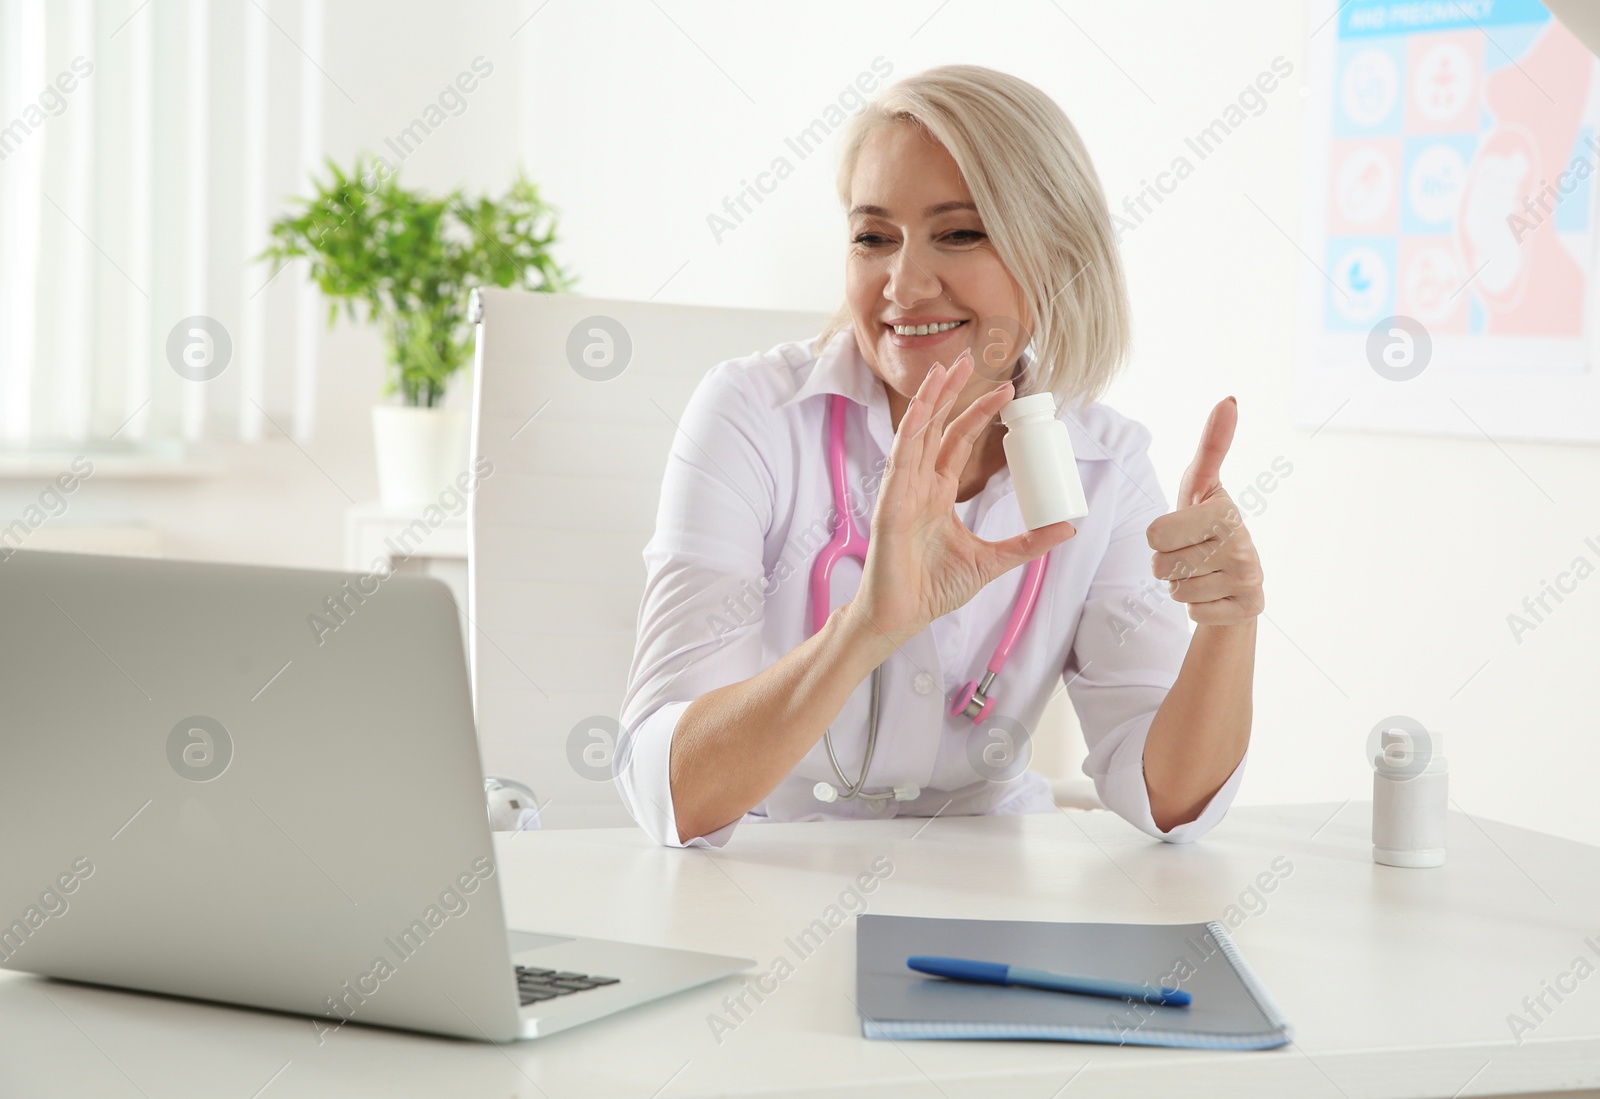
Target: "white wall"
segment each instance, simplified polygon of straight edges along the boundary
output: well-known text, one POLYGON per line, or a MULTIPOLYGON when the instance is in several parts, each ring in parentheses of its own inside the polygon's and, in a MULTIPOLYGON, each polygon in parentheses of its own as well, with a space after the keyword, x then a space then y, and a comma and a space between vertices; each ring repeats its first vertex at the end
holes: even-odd
MULTIPOLYGON (((1249 524, 1266 566, 1268 608, 1260 629, 1252 759, 1241 802, 1364 799, 1371 791, 1361 746, 1375 721, 1399 712, 1446 731, 1458 809, 1600 843, 1589 785, 1600 758, 1592 732, 1600 691, 1590 670, 1600 626, 1600 581, 1579 588, 1544 625, 1516 645, 1504 619, 1600 535, 1594 496, 1600 453, 1595 447, 1345 433, 1336 419, 1318 434, 1288 426, 1294 289, 1306 260, 1279 228, 1297 234, 1305 14, 1298 3, 1260 0, 1205 10, 1185 1, 1108 5, 1026 2, 734 4, 345 3, 333 4, 324 65, 357 102, 327 96, 329 153, 342 160, 390 135, 478 53, 497 67, 466 113, 429 139, 403 170, 412 183, 502 185, 519 159, 562 211, 560 257, 581 272, 583 294, 688 302, 830 310, 841 298, 842 219, 832 192, 836 142, 802 161, 784 146, 881 55, 899 76, 953 60, 992 65, 1034 81, 1059 101, 1082 131, 1114 206, 1137 190, 1280 53, 1297 73, 1124 242, 1136 318, 1136 356, 1107 401, 1153 429, 1155 461, 1171 498, 1212 403, 1230 393, 1239 397, 1240 429, 1222 474, 1234 496, 1281 456, 1294 467, 1249 524), (797 169, 718 244, 706 217, 786 151, 797 169)), ((145 511, 172 531, 170 552, 212 557, 337 565, 344 497, 287 442, 227 454, 233 475, 180 488, 91 484, 80 507, 145 511)), ((370 332, 338 330, 324 341, 322 428, 309 454, 358 499, 372 494, 366 402, 376 383, 377 342, 370 332)), ((0 493, 0 515, 12 509, 16 491, 0 493)))

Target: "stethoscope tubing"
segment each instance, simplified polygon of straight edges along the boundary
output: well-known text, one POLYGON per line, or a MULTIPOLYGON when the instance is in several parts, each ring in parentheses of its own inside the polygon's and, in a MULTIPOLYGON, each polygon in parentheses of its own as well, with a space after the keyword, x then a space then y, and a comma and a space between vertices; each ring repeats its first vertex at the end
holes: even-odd
MULTIPOLYGON (((828 464, 836 520, 831 537, 814 562, 810 582, 811 588, 812 634, 821 630, 831 612, 831 582, 833 569, 842 558, 856 558, 865 564, 868 540, 855 523, 846 488, 844 421, 849 399, 838 393, 830 396, 827 414, 828 464)), ((1020 593, 981 684, 969 683, 953 712, 966 712, 976 723, 986 715, 992 700, 986 700, 988 690, 1013 650, 1041 594, 1047 554, 1029 561, 1020 593), (981 707, 971 707, 974 687, 984 699, 981 707)), ((863 788, 874 756, 877 739, 882 665, 873 669, 869 725, 861 772, 853 783, 845 776, 831 741, 831 727, 823 734, 826 753, 842 789, 836 790, 837 800, 869 799, 879 800, 897 797, 895 792, 863 793, 863 788)))

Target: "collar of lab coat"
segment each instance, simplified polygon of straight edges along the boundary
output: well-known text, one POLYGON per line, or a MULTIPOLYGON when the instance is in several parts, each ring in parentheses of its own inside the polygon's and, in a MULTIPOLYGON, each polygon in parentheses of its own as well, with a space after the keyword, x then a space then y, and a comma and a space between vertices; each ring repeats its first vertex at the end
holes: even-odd
POLYGON ((862 357, 852 328, 845 328, 834 335, 819 355, 803 383, 781 405, 800 402, 812 396, 837 394, 844 395, 859 404, 870 407, 874 397, 883 395, 883 386, 862 357))
MULTIPOLYGON (((859 349, 853 328, 847 328, 834 335, 818 356, 808 375, 793 394, 780 403, 780 408, 814 396, 840 394, 866 407, 869 432, 884 454, 889 453, 893 436, 885 386, 866 362, 859 349)), ((1078 413, 1063 409, 1060 416, 1067 424, 1076 460, 1095 460, 1109 457, 1103 445, 1086 432, 1078 413)), ((1023 349, 1025 371, 1033 365, 1031 349, 1023 349)))
POLYGON ((834 335, 815 360, 808 375, 792 395, 780 403, 780 408, 815 396, 842 395, 866 408, 868 432, 883 454, 889 453, 893 437, 885 385, 871 370, 859 350, 853 328, 847 328, 834 335))

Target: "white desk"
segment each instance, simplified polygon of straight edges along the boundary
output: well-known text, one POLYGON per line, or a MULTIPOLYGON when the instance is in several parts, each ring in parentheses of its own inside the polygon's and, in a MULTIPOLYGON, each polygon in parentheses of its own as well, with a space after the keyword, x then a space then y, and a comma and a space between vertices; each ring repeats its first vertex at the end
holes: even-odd
POLYGON ((745 827, 721 853, 654 848, 635 829, 506 834, 496 837, 512 925, 743 954, 769 968, 796 935, 881 855, 894 869, 870 899, 871 911, 987 918, 1188 922, 1222 918, 1279 855, 1294 868, 1232 934, 1296 1029, 1296 1043, 1278 1050, 1238 1053, 1055 1043, 900 1042, 862 1040, 854 1007, 853 934, 847 922, 718 1045, 707 1020, 743 982, 735 977, 538 1041, 498 1047, 350 1026, 318 1045, 307 1020, 0 974, 0 1095, 215 1096, 268 1099, 323 1095, 584 1097, 783 1096, 1021 1096, 1062 1099, 1149 1094, 1246 1097, 1480 1096, 1600 1087, 1600 972, 1584 981, 1518 1046, 1506 1016, 1589 953, 1585 936, 1600 938, 1600 849, 1452 813, 1448 865, 1432 871, 1378 867, 1369 860, 1369 804, 1337 806, 1240 807, 1195 846, 1160 845, 1106 812, 745 827))

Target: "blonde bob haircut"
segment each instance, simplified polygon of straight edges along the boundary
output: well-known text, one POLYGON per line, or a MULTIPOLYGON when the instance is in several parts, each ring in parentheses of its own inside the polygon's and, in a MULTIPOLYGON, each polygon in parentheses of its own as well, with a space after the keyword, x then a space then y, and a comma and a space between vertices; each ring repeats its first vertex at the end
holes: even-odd
MULTIPOLYGON (((950 154, 967 185, 984 228, 1008 271, 1019 285, 1032 320, 1032 362, 1017 383, 1016 396, 1049 391, 1063 404, 1088 403, 1102 396, 1127 357, 1130 341, 1130 311, 1120 257, 1107 204, 1086 148, 1071 121, 1053 100, 1025 80, 985 67, 961 64, 935 67, 895 83, 852 119, 846 131, 836 181, 843 210, 850 210, 852 178, 864 140, 880 126, 904 121, 918 125, 950 154)), ((812 345, 815 353, 855 322, 847 301, 812 345)))

